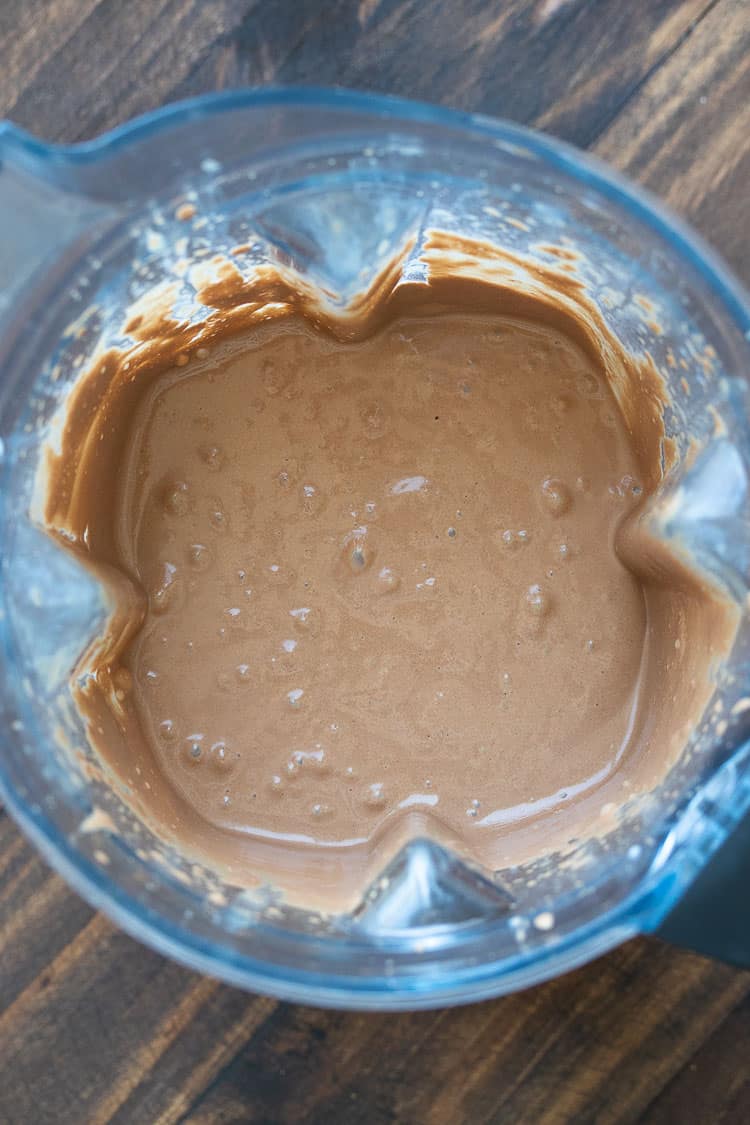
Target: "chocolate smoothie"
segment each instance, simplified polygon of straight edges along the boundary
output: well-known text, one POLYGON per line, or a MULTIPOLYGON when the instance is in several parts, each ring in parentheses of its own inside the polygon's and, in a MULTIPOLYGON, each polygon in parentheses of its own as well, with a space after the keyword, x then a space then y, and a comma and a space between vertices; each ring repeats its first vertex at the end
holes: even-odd
POLYGON ((432 285, 399 285, 388 277, 347 322, 311 314, 313 298, 224 276, 237 301, 211 294, 223 317, 202 335, 167 320, 132 353, 105 356, 73 395, 63 452, 50 464, 47 519, 106 581, 116 605, 107 637, 99 638, 83 661, 91 676, 76 694, 99 752, 161 832, 227 869, 239 885, 260 871, 305 906, 324 883, 333 909, 357 900, 378 854, 418 829, 444 838, 490 870, 509 861, 519 840, 551 841, 576 833, 596 809, 658 779, 677 755, 711 692, 710 665, 730 644, 734 619, 715 591, 648 537, 638 518, 669 460, 660 418, 665 399, 656 373, 623 356, 562 272, 549 271, 546 290, 524 295, 436 259, 432 285), (273 318, 256 315, 273 301, 273 318))

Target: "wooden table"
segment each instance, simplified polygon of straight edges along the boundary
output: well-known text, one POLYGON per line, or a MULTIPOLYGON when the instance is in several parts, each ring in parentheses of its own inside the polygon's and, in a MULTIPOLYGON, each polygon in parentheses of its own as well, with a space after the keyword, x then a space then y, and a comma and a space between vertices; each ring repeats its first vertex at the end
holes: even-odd
MULTIPOLYGON (((750 1122, 750 975, 646 940, 635 941, 582 970, 521 995, 456 1010, 393 1016, 329 1013, 249 996, 179 968, 124 936, 75 896, 42 862, 0 810, 0 1124, 181 1123, 471 1123, 643 1122, 688 1125, 750 1122)), ((746 282, 750 280, 750 4, 746 0, 176 0, 2 0, 0 7, 0 112, 48 140, 79 141, 166 101, 210 90, 271 82, 338 84, 406 95, 528 122, 592 150, 656 192, 704 233, 746 282)))

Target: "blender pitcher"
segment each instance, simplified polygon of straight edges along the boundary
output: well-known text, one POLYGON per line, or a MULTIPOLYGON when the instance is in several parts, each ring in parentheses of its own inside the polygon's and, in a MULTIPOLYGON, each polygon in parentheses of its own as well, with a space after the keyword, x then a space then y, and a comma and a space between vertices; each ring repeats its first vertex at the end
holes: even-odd
POLYGON ((22 828, 72 886, 131 934, 186 964, 247 988, 301 1002, 376 1009, 429 1007, 484 998, 532 984, 579 965, 641 931, 750 965, 750 798, 747 588, 750 560, 749 457, 750 308, 740 288, 708 249, 650 199, 571 147, 505 123, 380 97, 298 89, 251 91, 202 98, 158 111, 94 141, 70 147, 48 146, 8 124, 0 126, 0 487, 1 797, 22 828), (679 378, 691 393, 675 396, 664 419, 682 457, 653 500, 649 517, 654 531, 686 551, 743 611, 730 661, 717 673, 714 694, 683 755, 658 787, 628 803, 605 836, 581 842, 574 871, 553 859, 496 871, 477 870, 443 843, 416 829, 352 914, 326 917, 284 904, 271 885, 249 892, 173 852, 85 765, 92 752, 68 685, 77 660, 108 617, 107 599, 95 579, 47 535, 33 515, 35 477, 43 442, 54 444, 61 403, 97 346, 127 346, 122 327, 124 309, 160 283, 182 278, 175 307, 181 319, 201 317, 183 264, 248 244, 247 265, 281 262, 346 305, 411 241, 417 248, 404 265, 413 280, 424 271, 417 249, 430 228, 496 243, 534 262, 542 244, 564 243, 579 252, 578 274, 611 331, 635 354, 647 347, 672 388, 679 378), (638 294, 658 309, 662 335, 648 337, 638 294), (201 220, 188 226, 174 214, 187 201, 201 220), (687 431, 700 441, 701 453, 691 461, 683 447, 687 431))

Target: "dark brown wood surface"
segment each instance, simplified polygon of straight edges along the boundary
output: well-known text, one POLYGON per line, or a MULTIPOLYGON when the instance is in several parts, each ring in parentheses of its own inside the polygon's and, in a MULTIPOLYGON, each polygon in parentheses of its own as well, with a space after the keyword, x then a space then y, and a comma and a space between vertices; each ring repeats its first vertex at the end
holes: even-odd
MULTIPOLYGON (((122 935, 65 888, 0 810, 0 1124, 27 1125, 99 1123, 417 1123, 634 1123, 688 1125, 750 1122, 750 975, 647 940, 634 941, 590 966, 527 993, 458 1010, 390 1016, 329 1013, 253 997, 185 971, 122 935)), ((747 284, 750 279, 750 0, 124 0, 1 0, 0 5, 0 114, 51 140, 78 141, 174 98, 234 86, 272 82, 335 84, 390 92, 499 115, 546 129, 593 150, 661 195, 711 240, 747 284)))

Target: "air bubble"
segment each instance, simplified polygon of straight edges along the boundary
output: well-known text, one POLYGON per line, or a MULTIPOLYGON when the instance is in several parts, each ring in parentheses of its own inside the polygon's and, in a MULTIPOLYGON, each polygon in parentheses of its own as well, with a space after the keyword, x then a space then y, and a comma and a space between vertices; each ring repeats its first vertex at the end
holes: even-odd
POLYGON ((375 556, 375 551, 368 540, 366 528, 357 528, 346 536, 341 553, 341 561, 347 571, 352 574, 358 575, 370 568, 375 556))
POLYGON ((159 583, 151 593, 149 599, 149 608, 156 614, 166 613, 173 604, 179 590, 177 569, 172 563, 166 562, 162 565, 162 571, 159 583))
POLYGON ((214 499, 211 503, 209 514, 209 521, 211 525, 217 532, 224 533, 228 530, 229 524, 224 508, 220 500, 214 499))
POLYGON ((560 480, 556 478, 546 478, 541 487, 542 499, 545 506, 550 513, 555 516, 560 516, 566 513, 572 505, 572 496, 567 486, 560 480))
POLYGON ((216 772, 223 773, 228 773, 232 771, 236 765, 237 759, 236 755, 232 755, 224 740, 217 740, 210 748, 208 758, 212 767, 216 772))
POLYGON ((184 764, 191 767, 197 766, 202 762, 203 750, 202 744, 203 740, 203 734, 192 734, 183 741, 181 749, 181 756, 184 764))
POLYGON ((364 803, 367 807, 374 808, 381 808, 385 805, 387 800, 384 789, 384 784, 381 782, 376 782, 368 786, 364 796, 364 803))
POLYGON ((199 447, 198 454, 201 460, 212 470, 217 471, 222 468, 224 461, 224 456, 222 451, 218 446, 210 444, 199 447))
POLYGON ((318 514, 325 507, 326 501, 325 495, 318 485, 311 483, 304 483, 301 489, 301 502, 303 511, 308 515, 313 516, 318 514))
POLYGON ((193 569, 199 572, 204 572, 210 567, 212 560, 212 555, 210 550, 206 545, 199 543, 193 543, 188 549, 188 562, 193 569))
POLYGON ((391 593, 396 591, 400 585, 400 577, 391 567, 384 567, 379 571, 378 578, 378 587, 382 593, 391 593))
POLYGON ((392 495, 400 495, 412 493, 418 493, 424 491, 429 483, 426 477, 419 475, 403 478, 392 485, 390 491, 392 495))
POLYGON ((576 386, 580 394, 585 397, 600 397, 600 385, 598 380, 593 373, 586 371, 581 371, 576 380, 576 386))
POLYGON ((177 736, 177 730, 173 721, 169 719, 164 719, 159 725, 159 733, 161 738, 166 742, 173 742, 177 736))
POLYGON ((162 504, 164 509, 168 514, 178 516, 183 516, 187 514, 190 508, 189 486, 186 482, 180 480, 169 483, 164 489, 162 496, 162 504))
POLYGON ((549 595, 547 595, 539 584, 532 584, 528 588, 524 596, 525 603, 528 609, 534 616, 541 617, 549 613, 551 606, 551 601, 549 595))

